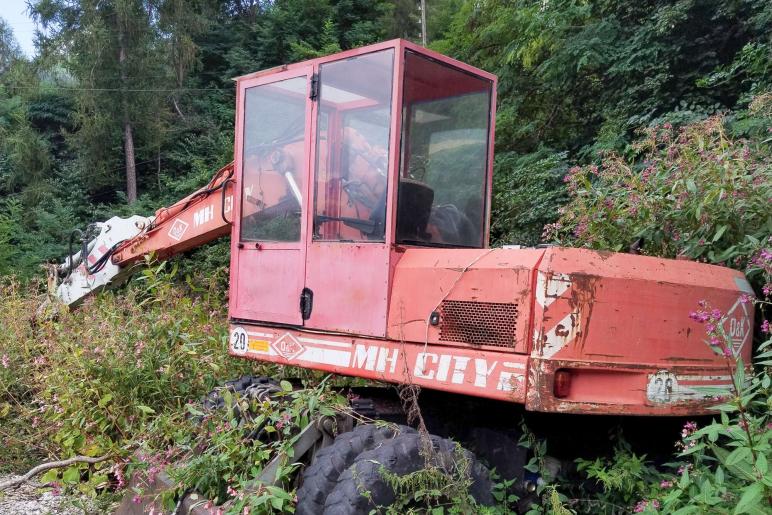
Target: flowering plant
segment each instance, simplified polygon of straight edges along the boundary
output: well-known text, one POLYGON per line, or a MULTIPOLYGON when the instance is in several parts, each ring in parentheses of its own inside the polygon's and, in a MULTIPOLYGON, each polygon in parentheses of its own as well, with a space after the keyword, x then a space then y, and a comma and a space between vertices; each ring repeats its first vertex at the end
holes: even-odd
MULTIPOLYGON (((772 211, 768 208, 772 194, 772 155, 769 138, 733 139, 728 135, 725 118, 718 116, 677 129, 668 124, 646 129, 641 140, 634 145, 635 159, 631 161, 613 153, 605 155, 600 165, 578 166, 571 168, 565 178, 570 198, 558 222, 545 227, 543 239, 563 244, 615 251, 633 249, 637 252, 662 257, 682 257, 741 268, 746 267, 753 252, 762 246, 772 227, 772 211)), ((758 98, 753 105, 757 117, 768 120, 772 94, 758 98)))

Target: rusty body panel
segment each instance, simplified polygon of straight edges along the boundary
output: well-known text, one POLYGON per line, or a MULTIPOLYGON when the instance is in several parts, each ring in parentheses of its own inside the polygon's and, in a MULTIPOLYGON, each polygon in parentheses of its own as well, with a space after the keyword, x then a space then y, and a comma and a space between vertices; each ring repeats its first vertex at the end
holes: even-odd
POLYGON ((704 328, 687 316, 704 299, 726 314, 726 333, 731 337, 734 356, 750 362, 753 312, 741 300, 741 296, 752 291, 743 274, 726 268, 692 262, 568 248, 547 249, 538 271, 535 295, 535 318, 527 405, 528 409, 544 411, 605 412, 612 406, 625 412, 641 414, 664 406, 687 414, 689 403, 704 406, 718 396, 729 391, 732 379, 724 358, 715 354, 707 344, 704 328), (571 371, 571 391, 564 399, 555 399, 551 386, 554 372, 559 369, 571 371))
POLYGON ((513 402, 524 403, 527 356, 472 348, 449 348, 439 345, 420 345, 384 339, 357 337, 342 334, 320 333, 284 327, 273 327, 238 323, 231 326, 230 354, 234 356, 327 371, 333 373, 395 383, 409 383, 452 392, 513 402))
POLYGON ((456 346, 467 344, 498 351, 526 353, 530 347, 531 337, 529 333, 534 273, 544 253, 544 249, 526 249, 520 250, 486 249, 453 250, 443 249, 407 249, 398 264, 394 275, 389 313, 389 338, 411 342, 456 346), (435 311, 439 314, 439 325, 428 324, 429 315, 435 311))

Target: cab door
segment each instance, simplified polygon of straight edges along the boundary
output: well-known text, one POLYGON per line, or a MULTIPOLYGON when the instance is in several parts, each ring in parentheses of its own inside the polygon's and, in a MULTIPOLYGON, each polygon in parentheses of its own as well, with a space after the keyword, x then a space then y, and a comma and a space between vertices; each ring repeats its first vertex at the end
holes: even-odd
POLYGON ((304 286, 307 242, 307 212, 309 204, 309 160, 311 144, 311 116, 313 105, 309 93, 312 70, 311 66, 239 81, 235 159, 239 187, 235 193, 240 212, 234 213, 234 227, 232 236, 230 317, 237 319, 302 326, 303 319, 299 305, 304 286))
POLYGON ((395 112, 392 100, 396 95, 396 83, 393 79, 395 53, 392 47, 319 64, 316 81, 319 88, 315 103, 314 124, 315 142, 312 160, 312 196, 308 223, 311 231, 307 246, 305 287, 309 300, 305 326, 314 329, 383 337, 386 332, 391 231, 390 216, 392 201, 389 194, 395 163, 394 154, 397 141, 393 123, 395 112))

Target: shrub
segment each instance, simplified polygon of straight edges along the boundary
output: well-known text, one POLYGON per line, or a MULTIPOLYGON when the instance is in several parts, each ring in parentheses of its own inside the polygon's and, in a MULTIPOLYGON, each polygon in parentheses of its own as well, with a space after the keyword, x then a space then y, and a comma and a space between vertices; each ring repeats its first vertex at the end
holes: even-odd
MULTIPOLYGON (((605 155, 600 166, 572 167, 564 179, 568 186, 570 201, 562 210, 561 219, 546 228, 544 236, 563 244, 616 251, 637 247, 644 254, 673 258, 679 256, 742 268, 748 265, 751 255, 762 246, 772 230, 772 211, 768 208, 772 194, 772 156, 768 138, 733 139, 728 136, 724 118, 718 116, 676 130, 668 124, 647 129, 635 146, 636 158, 630 161, 615 153, 605 155)), ((772 101, 772 95, 757 99, 751 115, 770 121, 768 108, 772 101)))
MULTIPOLYGON (((218 282, 217 276, 193 282, 186 288, 171 281, 176 272, 166 263, 146 268, 133 286, 116 293, 109 292, 87 300, 81 308, 71 311, 56 307, 45 317, 35 317, 36 310, 43 298, 31 286, 25 289, 11 279, 0 286, 0 416, 30 428, 32 434, 25 438, 3 434, 5 448, 24 447, 32 441, 42 456, 66 457, 77 454, 92 456, 107 454, 120 458, 129 456, 141 441, 152 440, 161 446, 171 425, 162 425, 184 413, 188 400, 197 400, 223 380, 254 368, 248 361, 230 359, 227 353, 226 311, 221 291, 214 287, 218 282)), ((105 483, 106 464, 90 469, 84 465, 46 475, 44 479, 78 483, 84 473, 92 489, 105 483)))

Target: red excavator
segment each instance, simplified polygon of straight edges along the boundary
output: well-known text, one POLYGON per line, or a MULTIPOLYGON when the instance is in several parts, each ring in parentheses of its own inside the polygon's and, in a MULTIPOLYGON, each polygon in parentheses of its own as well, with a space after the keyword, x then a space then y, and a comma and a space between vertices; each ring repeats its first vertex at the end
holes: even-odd
MULTIPOLYGON (((704 329, 687 315, 703 299, 726 314, 723 327, 735 357, 750 363, 753 312, 740 298, 753 292, 741 272, 690 261, 553 246, 490 248, 489 238, 496 89, 496 76, 406 41, 396 40, 237 77, 235 157, 203 188, 151 217, 114 218, 75 235, 81 248, 53 271, 51 285, 63 301, 73 305, 90 293, 118 284, 150 252, 163 259, 231 234, 230 295, 230 355, 392 383, 418 385, 450 400, 444 418, 468 426, 471 405, 485 406, 485 411, 502 413, 521 405, 526 412, 654 416, 707 414, 732 383, 725 359, 714 354, 705 341, 704 329)), ((350 432, 342 436, 347 452, 317 453, 323 459, 335 453, 340 463, 309 466, 304 485, 321 480, 312 476, 326 469, 323 489, 299 491, 298 513, 368 513, 372 500, 350 492, 351 468, 362 467, 367 455, 389 453, 399 474, 407 470, 399 457, 418 453, 418 438, 409 432, 396 438, 386 428, 356 428, 360 437, 352 448, 350 432), (305 505, 301 493, 314 501, 305 505)))

